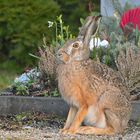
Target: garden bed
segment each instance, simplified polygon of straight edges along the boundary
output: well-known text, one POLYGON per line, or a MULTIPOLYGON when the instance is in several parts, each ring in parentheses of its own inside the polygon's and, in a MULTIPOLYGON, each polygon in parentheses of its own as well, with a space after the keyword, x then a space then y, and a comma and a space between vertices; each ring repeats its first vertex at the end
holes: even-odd
MULTIPOLYGON (((38 112, 43 112, 47 114, 55 114, 64 117, 66 117, 68 112, 68 108, 69 108, 67 104, 66 104, 64 100, 59 97, 37 97, 19 96, 0 96, 0 115, 8 115, 17 114, 23 112, 33 112, 31 111, 38 112)), ((136 101, 134 101, 132 102, 133 110, 131 116, 131 120, 136 120, 140 119, 140 100, 136 101)))

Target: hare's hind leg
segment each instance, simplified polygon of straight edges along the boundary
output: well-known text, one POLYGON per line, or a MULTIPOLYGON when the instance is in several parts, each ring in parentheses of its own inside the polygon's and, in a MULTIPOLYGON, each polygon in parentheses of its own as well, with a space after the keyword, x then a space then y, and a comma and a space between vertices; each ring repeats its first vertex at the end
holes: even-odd
POLYGON ((104 110, 104 112, 106 119, 107 125, 112 127, 114 129, 115 133, 123 133, 126 128, 130 117, 131 109, 131 105, 130 103, 124 95, 118 92, 114 92, 116 91, 113 92, 109 92, 103 95, 99 102, 100 102, 100 106, 102 106, 104 110))
POLYGON ((108 125, 109 125, 114 129, 115 133, 123 133, 123 132, 127 126, 128 120, 130 119, 125 119, 122 117, 120 117, 116 116, 119 115, 119 113, 117 114, 117 110, 115 113, 113 111, 115 110, 112 111, 108 109, 106 109, 105 112, 106 117, 108 125))
POLYGON ((109 126, 105 128, 100 128, 89 126, 82 126, 78 129, 77 133, 80 134, 89 134, 102 135, 114 135, 115 133, 113 128, 109 126))
POLYGON ((129 119, 129 113, 130 115, 129 107, 126 103, 125 98, 124 99, 120 99, 122 98, 121 95, 117 94, 111 95, 111 99, 106 93, 105 96, 104 94, 100 100, 99 99, 98 107, 100 111, 100 113, 98 115, 98 119, 96 123, 95 122, 95 127, 84 126, 79 128, 77 132, 77 133, 84 134, 88 134, 105 135, 111 135, 119 133, 122 133, 126 127, 129 119), (112 102, 112 96, 114 97, 112 102), (102 117, 103 116, 105 117, 102 117))
POLYGON ((82 134, 88 134, 103 135, 113 135, 115 132, 114 128, 110 125, 109 126, 108 122, 106 118, 106 114, 105 116, 104 110, 100 110, 97 115, 96 118, 99 118, 95 121, 97 122, 93 125, 95 126, 83 126, 78 129, 77 133, 82 134))

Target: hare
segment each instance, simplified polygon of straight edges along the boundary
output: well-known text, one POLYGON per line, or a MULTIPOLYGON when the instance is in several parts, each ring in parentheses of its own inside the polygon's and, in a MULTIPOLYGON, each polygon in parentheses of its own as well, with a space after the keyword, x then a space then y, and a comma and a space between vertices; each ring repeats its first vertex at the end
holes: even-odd
POLYGON ((58 86, 61 94, 65 101, 69 104, 70 108, 66 122, 64 127, 61 131, 61 133, 66 134, 86 134, 107 135, 113 135, 117 133, 122 133, 127 126, 129 119, 131 111, 131 105, 129 101, 129 93, 124 83, 117 72, 116 72, 107 66, 98 62, 94 61, 89 58, 90 53, 88 45, 91 38, 92 34, 96 32, 98 25, 99 17, 90 16, 86 19, 86 23, 83 26, 77 38, 73 40, 68 41, 63 47, 59 49, 57 53, 57 57, 60 62, 57 69, 58 77, 58 86), (81 126, 82 123, 85 126, 81 126))

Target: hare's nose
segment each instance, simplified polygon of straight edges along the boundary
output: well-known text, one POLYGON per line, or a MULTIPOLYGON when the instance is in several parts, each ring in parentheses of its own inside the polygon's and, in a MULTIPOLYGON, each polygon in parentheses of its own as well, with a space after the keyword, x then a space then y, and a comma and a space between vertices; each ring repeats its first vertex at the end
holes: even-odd
POLYGON ((62 53, 58 53, 58 56, 62 56, 62 53))

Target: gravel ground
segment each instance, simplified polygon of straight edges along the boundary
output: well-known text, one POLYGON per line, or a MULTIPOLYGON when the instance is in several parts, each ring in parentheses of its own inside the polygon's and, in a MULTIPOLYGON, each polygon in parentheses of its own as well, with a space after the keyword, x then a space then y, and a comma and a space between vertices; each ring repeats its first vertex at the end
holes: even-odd
POLYGON ((32 114, 21 114, 16 116, 0 117, 0 140, 140 140, 140 124, 137 122, 130 121, 127 129, 124 135, 108 136, 104 136, 86 135, 72 135, 74 136, 67 135, 63 135, 58 133, 60 128, 62 128, 65 120, 64 119, 54 115, 50 116, 44 114, 36 113, 32 114))
POLYGON ((35 128, 25 129, 17 131, 10 131, 0 130, 0 139, 3 140, 140 140, 140 129, 136 128, 134 128, 135 130, 131 132, 127 132, 124 136, 120 135, 109 137, 111 136, 103 136, 85 135, 78 135, 72 136, 66 135, 62 135, 58 133, 58 129, 56 129, 49 127, 48 127, 41 129, 35 128))

